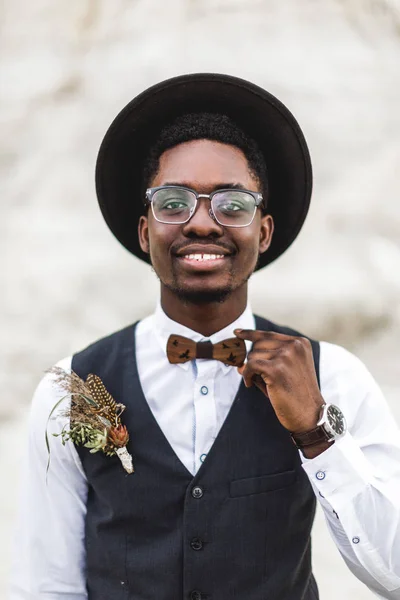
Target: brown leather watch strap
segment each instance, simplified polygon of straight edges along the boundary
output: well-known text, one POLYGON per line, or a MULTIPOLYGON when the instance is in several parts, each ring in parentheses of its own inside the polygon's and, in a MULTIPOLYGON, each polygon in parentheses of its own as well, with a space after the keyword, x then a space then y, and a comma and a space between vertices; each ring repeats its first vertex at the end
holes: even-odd
POLYGON ((302 448, 319 444, 322 442, 330 441, 330 439, 324 428, 322 426, 318 426, 315 428, 307 432, 301 433, 291 433, 291 437, 293 442, 298 448, 302 448))

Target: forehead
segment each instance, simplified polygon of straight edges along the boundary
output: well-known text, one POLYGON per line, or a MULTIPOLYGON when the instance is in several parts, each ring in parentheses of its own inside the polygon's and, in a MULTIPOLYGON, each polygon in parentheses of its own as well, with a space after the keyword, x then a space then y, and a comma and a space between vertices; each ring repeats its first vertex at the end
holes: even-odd
POLYGON ((195 189, 200 188, 205 191, 206 187, 212 189, 222 184, 235 184, 239 183, 246 187, 254 185, 255 180, 250 172, 247 160, 243 152, 237 147, 219 142, 208 140, 193 140, 178 145, 164 152, 160 158, 158 172, 152 183, 154 187, 168 183, 183 183, 195 189))

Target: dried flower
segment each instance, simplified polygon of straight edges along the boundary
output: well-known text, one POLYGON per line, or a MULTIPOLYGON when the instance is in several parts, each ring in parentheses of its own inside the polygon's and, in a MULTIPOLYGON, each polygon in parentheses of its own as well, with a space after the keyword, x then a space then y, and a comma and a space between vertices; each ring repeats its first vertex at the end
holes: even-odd
MULTIPOLYGON (((116 403, 98 375, 89 374, 84 382, 75 372, 69 373, 58 367, 54 367, 47 372, 55 376, 53 382, 71 398, 71 402, 68 408, 61 411, 62 416, 69 417, 69 430, 65 426, 59 434, 52 434, 56 437, 60 436, 63 444, 70 440, 76 445, 82 445, 90 449, 91 454, 102 450, 107 456, 117 455, 120 459, 125 470, 129 473, 133 472, 132 458, 125 447, 130 439, 126 426, 122 425, 120 416, 125 409, 125 405, 116 403)), ((46 431, 46 442, 49 454, 48 469, 50 462, 50 448, 46 431)), ((66 396, 53 407, 49 419, 60 404, 66 396)))
POLYGON ((129 440, 129 435, 126 426, 120 425, 117 427, 112 427, 109 431, 109 439, 111 443, 113 443, 117 447, 122 447, 126 446, 129 440))

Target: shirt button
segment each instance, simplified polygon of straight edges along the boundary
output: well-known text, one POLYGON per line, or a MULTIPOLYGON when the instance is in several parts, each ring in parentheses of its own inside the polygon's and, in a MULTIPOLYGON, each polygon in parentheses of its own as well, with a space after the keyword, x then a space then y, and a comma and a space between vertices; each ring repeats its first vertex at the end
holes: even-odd
POLYGON ((191 600, 200 600, 202 599, 202 595, 200 591, 195 590, 191 592, 190 597, 191 600))
POLYGON ((203 543, 201 539, 199 538, 193 538, 190 543, 191 548, 196 551, 198 551, 202 549, 203 547, 203 543))
POLYGON ((325 479, 326 476, 324 472, 322 471, 318 471, 316 474, 316 478, 319 480, 321 480, 325 479))
POLYGON ((208 393, 208 387, 206 386, 202 386, 200 392, 201 390, 201 394, 203 395, 207 395, 208 393))
POLYGON ((192 492, 192 497, 198 499, 202 497, 204 493, 202 488, 198 486, 197 486, 193 488, 191 494, 192 492))
POLYGON ((358 537, 353 537, 352 540, 353 544, 358 544, 360 542, 360 538, 358 537))
POLYGON ((207 455, 208 454, 203 453, 200 457, 200 461, 203 463, 207 455))

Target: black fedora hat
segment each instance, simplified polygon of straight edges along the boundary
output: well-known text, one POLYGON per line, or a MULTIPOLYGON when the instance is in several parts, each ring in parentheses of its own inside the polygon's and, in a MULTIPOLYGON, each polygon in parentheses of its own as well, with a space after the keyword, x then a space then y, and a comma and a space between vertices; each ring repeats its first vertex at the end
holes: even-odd
POLYGON ((271 246, 260 258, 258 268, 264 267, 280 256, 291 244, 297 236, 305 220, 310 203, 312 187, 312 173, 310 157, 304 136, 297 122, 289 110, 275 97, 263 89, 243 79, 221 74, 195 73, 168 79, 149 88, 131 101, 117 116, 107 131, 100 148, 96 166, 96 188, 99 204, 106 223, 123 246, 142 260, 149 262, 149 256, 142 252, 138 241, 137 226, 139 218, 143 213, 143 167, 149 148, 163 127, 181 115, 189 113, 204 112, 225 114, 256 141, 265 158, 267 168, 269 192, 268 199, 268 211, 274 218, 275 228, 271 246))

